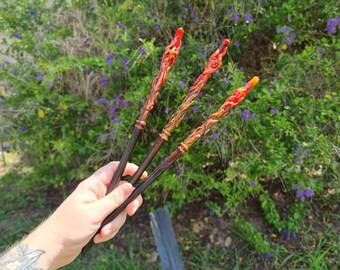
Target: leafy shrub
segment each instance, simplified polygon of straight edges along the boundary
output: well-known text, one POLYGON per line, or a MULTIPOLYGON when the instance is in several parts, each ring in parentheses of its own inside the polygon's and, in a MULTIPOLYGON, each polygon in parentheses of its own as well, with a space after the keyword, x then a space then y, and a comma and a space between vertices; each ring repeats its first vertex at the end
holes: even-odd
MULTIPOLYGON (((11 140, 23 159, 35 169, 34 181, 40 185, 62 186, 69 180, 83 178, 107 161, 119 158, 159 67, 159 62, 165 47, 179 26, 184 27, 186 33, 179 57, 169 75, 168 82, 161 91, 158 101, 148 121, 147 127, 134 151, 131 162, 140 163, 171 114, 180 103, 187 89, 201 72, 210 54, 218 48, 221 40, 227 36, 232 42, 222 68, 216 72, 204 88, 202 95, 151 165, 150 171, 172 152, 192 129, 202 123, 233 90, 244 84, 247 79, 258 74, 262 78, 261 82, 249 95, 246 100, 183 157, 174 168, 166 172, 153 187, 177 208, 199 197, 218 213, 232 218, 249 242, 261 253, 270 254, 270 246, 264 236, 238 211, 251 196, 259 201, 265 220, 277 231, 292 237, 298 233, 309 200, 335 188, 338 177, 336 167, 339 117, 337 113, 338 99, 336 89, 337 57, 339 21, 335 1, 320 1, 311 5, 309 1, 271 1, 241 2, 234 6, 222 1, 195 1, 191 2, 161 1, 94 1, 76 0, 47 6, 36 0, 28 3, 17 0, 4 3, 0 15, 5 47, 2 52, 10 57, 1 62, 0 77, 4 85, 1 91, 2 140, 11 140), (209 195, 216 191, 225 199, 220 205, 209 195), (277 206, 284 201, 289 202, 289 211, 285 212, 277 206), (273 194, 273 186, 278 188, 279 198, 273 194)), ((152 190, 145 195, 150 200, 159 200, 152 190)))

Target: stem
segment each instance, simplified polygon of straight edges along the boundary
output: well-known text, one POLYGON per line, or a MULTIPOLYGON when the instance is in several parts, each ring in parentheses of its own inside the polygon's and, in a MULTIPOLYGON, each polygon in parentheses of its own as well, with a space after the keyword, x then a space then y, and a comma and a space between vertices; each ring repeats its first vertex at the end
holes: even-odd
POLYGON ((114 174, 110 184, 107 191, 107 194, 117 187, 120 180, 125 169, 127 163, 130 157, 132 151, 138 138, 138 136, 141 131, 141 130, 135 127, 130 139, 125 149, 118 166, 117 169, 114 174))
POLYGON ((139 167, 129 182, 133 185, 135 185, 137 181, 138 181, 145 170, 149 165, 156 155, 165 141, 162 137, 158 137, 157 141, 155 143, 149 152, 144 160, 139 166, 139 167))

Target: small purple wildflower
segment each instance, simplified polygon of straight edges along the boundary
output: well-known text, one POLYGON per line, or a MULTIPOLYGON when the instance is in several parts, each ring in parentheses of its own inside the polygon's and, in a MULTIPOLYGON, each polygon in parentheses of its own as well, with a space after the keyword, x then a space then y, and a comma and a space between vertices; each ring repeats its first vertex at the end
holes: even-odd
POLYGON ((218 221, 220 224, 224 224, 224 219, 223 218, 219 218, 218 221))
POLYGON ((229 15, 230 15, 233 10, 234 12, 234 8, 233 7, 229 8, 226 12, 227 17, 229 15))
POLYGON ((337 19, 329 18, 327 21, 327 25, 325 29, 323 30, 329 34, 336 34, 337 30, 337 27, 338 23, 337 19))
POLYGON ((270 259, 271 255, 268 253, 264 253, 260 255, 262 256, 264 260, 266 260, 270 259))
POLYGON ((128 69, 124 68, 123 69, 123 74, 127 75, 128 73, 128 69))
POLYGON ((235 43, 234 41, 234 45, 238 48, 240 47, 240 42, 236 41, 235 43))
POLYGON ((311 188, 309 187, 307 187, 304 192, 304 196, 308 198, 309 198, 313 196, 313 192, 311 188))
POLYGON ((279 112, 279 110, 275 108, 272 108, 270 111, 270 113, 274 114, 278 114, 279 112))
POLYGON ((214 210, 210 210, 209 213, 210 216, 214 215, 216 212, 214 210))
POLYGON ((176 172, 176 174, 180 176, 184 174, 183 173, 181 169, 178 169, 176 172))
POLYGON ((42 37, 40 33, 38 32, 36 32, 37 39, 40 41, 42 40, 42 37))
POLYGON ((90 38, 89 40, 88 38, 85 42, 85 46, 90 46, 91 44, 90 38))
POLYGON ((232 17, 232 21, 235 22, 239 19, 239 13, 237 12, 235 12, 232 17))
POLYGON ((318 46, 316 47, 318 51, 320 54, 321 55, 323 51, 323 48, 320 46, 318 46))
POLYGON ((39 71, 38 74, 38 76, 36 76, 36 80, 39 82, 41 82, 45 80, 45 77, 43 76, 41 71, 39 71))
POLYGON ((114 116, 116 112, 116 106, 112 106, 109 111, 109 114, 112 116, 114 116))
POLYGON ((293 187, 294 190, 298 190, 299 188, 299 184, 295 184, 293 187))
POLYGON ((280 232, 282 233, 281 234, 285 237, 289 236, 288 235, 288 232, 284 230, 280 232))
POLYGON ((126 101, 122 102, 121 106, 125 108, 128 108, 130 106, 130 102, 126 101))
POLYGON ((297 234, 293 233, 291 236, 292 239, 297 239, 297 234))
POLYGON ((31 8, 29 12, 29 13, 31 16, 35 15, 35 11, 36 12, 35 8, 31 8))
POLYGON ((19 130, 21 132, 23 132, 27 130, 27 128, 25 127, 20 127, 19 130))
POLYGON ((244 119, 248 119, 249 117, 249 111, 246 109, 244 109, 242 113, 242 118, 244 119))
POLYGON ((47 86, 50 88, 54 87, 53 86, 53 82, 51 81, 49 81, 47 86))
POLYGON ((225 77, 224 76, 223 80, 225 84, 229 85, 230 83, 230 81, 225 77))
POLYGON ((108 84, 108 79, 104 74, 101 80, 101 84, 102 88, 106 88, 108 84))
POLYGON ((114 100, 114 102, 121 106, 122 102, 123 101, 119 98, 121 97, 115 97, 114 100))
POLYGON ((170 110, 169 106, 168 108, 167 106, 164 110, 165 113, 168 114, 170 110))
POLYGON ((251 182, 248 184, 252 187, 255 187, 256 185, 256 183, 255 182, 251 182))
POLYGON ((122 62, 124 66, 128 66, 129 64, 128 62, 128 58, 124 57, 122 60, 122 62))
POLYGON ((307 158, 308 157, 308 153, 302 150, 299 151, 299 152, 302 156, 303 154, 303 157, 307 158))
POLYGON ((218 134, 220 133, 213 133, 212 137, 215 139, 218 139, 220 135, 218 134))
POLYGON ((293 31, 292 33, 291 31, 290 36, 295 39, 296 37, 296 35, 293 31))
POLYGON ((145 99, 144 98, 140 98, 140 102, 144 104, 145 103, 145 99))
POLYGON ((5 63, 7 66, 11 66, 11 62, 7 60, 6 59, 5 63))
POLYGON ((18 72, 18 70, 16 69, 12 69, 10 72, 13 74, 17 74, 18 72))
POLYGON ((200 54, 203 59, 206 59, 206 52, 201 52, 200 54))
POLYGON ((146 53, 145 49, 142 47, 141 49, 140 47, 139 54, 141 55, 145 55, 146 53))
POLYGON ((97 137, 97 139, 100 143, 101 142, 105 141, 105 135, 101 135, 97 137))
POLYGON ((181 80, 180 80, 179 84, 181 88, 184 88, 185 87, 185 83, 181 80))
POLYGON ((199 110, 197 107, 193 107, 195 108, 192 108, 192 112, 196 114, 197 112, 198 114, 199 110))
POLYGON ((288 45, 290 45, 292 42, 291 38, 289 37, 287 37, 284 42, 288 45))
POLYGON ((192 18, 195 19, 198 17, 196 12, 192 12, 191 15, 192 18))
POLYGON ((121 123, 123 121, 119 119, 114 119, 110 121, 110 125, 111 124, 121 123))
POLYGON ((299 197, 300 201, 305 201, 305 196, 301 196, 299 197))
POLYGON ((115 54, 111 53, 106 57, 106 63, 108 66, 113 64, 113 61, 112 60, 114 55, 115 54))
POLYGON ((122 30, 123 26, 122 22, 118 22, 118 25, 117 25, 120 30, 121 28, 122 30))
POLYGON ((253 23, 253 19, 250 13, 247 12, 244 16, 244 17, 246 21, 246 23, 253 23))
POLYGON ((21 40, 23 37, 21 34, 15 33, 13 36, 18 39, 21 40))
POLYGON ((83 69, 83 76, 86 77, 87 76, 89 72, 88 73, 88 69, 83 69))
POLYGON ((297 196, 299 197, 303 196, 304 192, 301 190, 297 190, 296 193, 297 196))
POLYGON ((108 104, 109 101, 108 100, 103 98, 99 98, 99 100, 98 98, 96 102, 102 104, 108 104))
POLYGON ((186 14, 182 14, 181 17, 184 21, 185 20, 187 19, 187 15, 186 14))
POLYGON ((251 113, 249 117, 252 119, 256 118, 255 117, 255 114, 253 112, 252 115, 251 113))
POLYGON ((244 71, 244 68, 243 67, 239 67, 238 71, 239 70, 240 71, 244 71))
POLYGON ((294 161, 297 163, 300 163, 301 162, 301 158, 299 157, 295 157, 294 161))

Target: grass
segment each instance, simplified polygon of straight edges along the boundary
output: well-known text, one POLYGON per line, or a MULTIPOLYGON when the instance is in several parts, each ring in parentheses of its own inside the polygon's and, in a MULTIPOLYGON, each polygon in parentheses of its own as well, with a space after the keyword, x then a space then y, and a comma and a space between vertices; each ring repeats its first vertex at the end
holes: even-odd
MULTIPOLYGON (((196 235, 191 231, 191 225, 186 225, 183 231, 176 231, 182 259, 187 270, 203 269, 207 270, 230 269, 298 269, 333 270, 340 268, 338 260, 340 254, 339 245, 340 241, 339 224, 339 216, 333 207, 321 209, 319 204, 315 204, 313 208, 309 209, 309 219, 296 240, 286 240, 278 237, 272 241, 273 255, 269 260, 265 260, 248 244, 240 239, 234 228, 230 227, 229 223, 225 225, 224 229, 228 230, 229 234, 233 241, 229 247, 217 246, 213 242, 209 245, 206 236, 196 235)), ((60 197, 50 195, 57 193, 42 187, 31 187, 28 180, 34 177, 34 173, 22 163, 16 162, 17 157, 12 154, 6 157, 9 165, 5 168, 5 172, 0 179, 0 204, 4 207, 0 208, 0 228, 1 232, 0 253, 35 228, 62 200, 63 192, 59 192, 60 197)), ((154 257, 156 249, 152 243, 151 228, 147 226, 150 220, 145 220, 146 214, 141 221, 137 220, 134 224, 127 223, 117 237, 108 243, 103 244, 95 248, 84 257, 80 257, 71 264, 63 268, 72 270, 79 269, 161 269, 159 257, 156 261, 154 257), (146 227, 150 229, 146 236, 141 234, 146 227), (144 223, 144 227, 137 226, 140 223, 144 223)), ((183 222, 183 216, 189 220, 193 217, 184 209, 180 209, 185 213, 176 214, 173 219, 174 224, 183 222)), ((207 234, 213 230, 208 222, 205 229, 207 234)), ((322 203, 329 205, 333 203, 331 199, 322 203)))

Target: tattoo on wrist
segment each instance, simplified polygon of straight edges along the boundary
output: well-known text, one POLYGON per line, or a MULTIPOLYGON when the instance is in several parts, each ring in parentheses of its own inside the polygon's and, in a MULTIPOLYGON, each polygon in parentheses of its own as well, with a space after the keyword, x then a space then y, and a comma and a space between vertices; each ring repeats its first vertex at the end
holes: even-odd
POLYGON ((19 244, 18 245, 12 248, 12 249, 5 253, 0 255, 0 269, 5 269, 3 270, 11 269, 34 270, 42 270, 41 268, 37 268, 37 265, 40 258, 45 252, 45 251, 37 249, 38 250, 30 250, 27 245, 19 244))

